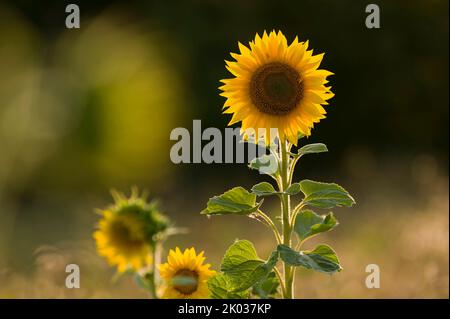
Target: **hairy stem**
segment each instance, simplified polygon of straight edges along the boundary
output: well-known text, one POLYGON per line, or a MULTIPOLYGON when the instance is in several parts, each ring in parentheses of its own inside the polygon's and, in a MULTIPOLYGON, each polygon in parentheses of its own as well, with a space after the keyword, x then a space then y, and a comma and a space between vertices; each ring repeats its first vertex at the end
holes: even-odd
POLYGON ((280 283, 280 286, 282 291, 282 295, 284 298, 285 294, 285 288, 283 279, 278 269, 279 268, 274 267, 274 271, 280 283))
MULTIPOLYGON (((289 153, 289 145, 284 141, 280 141, 280 168, 281 180, 280 191, 283 192, 290 186, 290 175, 289 164, 290 158, 289 153)), ((281 206, 283 234, 283 244, 291 248, 291 235, 290 206, 290 196, 283 193, 281 196, 281 206)), ((285 263, 284 264, 284 283, 285 289, 283 298, 287 299, 291 299, 294 297, 293 292, 293 274, 292 267, 285 263)))
POLYGON ((291 220, 290 222, 293 228, 294 222, 295 224, 295 219, 297 215, 304 206, 303 200, 301 203, 300 203, 292 210, 291 215, 291 220))
POLYGON ((161 244, 157 242, 153 245, 152 250, 152 260, 151 269, 149 273, 147 274, 146 278, 149 282, 150 288, 150 292, 152 296, 153 299, 158 299, 158 295, 157 290, 159 279, 159 274, 157 273, 157 269, 156 264, 160 264, 161 250, 161 244))
POLYGON ((260 210, 257 211, 257 212, 259 216, 263 219, 272 230, 276 239, 278 245, 282 243, 282 241, 281 237, 277 228, 269 216, 268 216, 263 212, 260 210))
POLYGON ((154 299, 158 299, 157 293, 156 289, 155 276, 154 270, 151 271, 151 272, 147 274, 146 278, 149 282, 150 293, 152 298, 154 299))

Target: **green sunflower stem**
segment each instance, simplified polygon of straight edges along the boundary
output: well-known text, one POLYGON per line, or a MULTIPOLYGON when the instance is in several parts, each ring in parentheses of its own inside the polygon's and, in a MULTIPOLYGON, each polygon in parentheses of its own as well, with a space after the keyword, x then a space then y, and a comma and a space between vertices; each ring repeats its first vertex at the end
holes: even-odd
MULTIPOLYGON (((147 278, 149 282, 149 286, 151 297, 154 299, 158 299, 158 297, 156 289, 155 276, 154 269, 152 269, 152 271, 148 273, 147 278)), ((155 268, 154 266, 151 268, 155 268)))
MULTIPOLYGON (((283 192, 290 186, 291 182, 290 172, 289 168, 290 164, 290 156, 289 154, 290 144, 284 141, 280 141, 280 168, 281 180, 280 191, 283 192)), ((281 207, 283 235, 283 244, 291 248, 291 236, 292 230, 290 204, 290 195, 282 193, 281 198, 281 207)), ((293 267, 283 262, 284 274, 284 284, 285 288, 283 296, 286 299, 290 299, 294 298, 294 284, 293 267)))
POLYGON ((159 279, 159 274, 158 274, 156 265, 160 264, 161 247, 160 243, 157 242, 152 245, 152 259, 151 270, 146 276, 149 283, 150 293, 153 299, 159 299, 157 290, 159 279))

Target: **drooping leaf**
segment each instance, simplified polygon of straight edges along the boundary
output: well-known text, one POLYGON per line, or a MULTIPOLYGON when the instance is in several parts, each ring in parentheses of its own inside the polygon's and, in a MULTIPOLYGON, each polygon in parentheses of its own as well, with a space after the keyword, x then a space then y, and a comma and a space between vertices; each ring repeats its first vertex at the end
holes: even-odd
POLYGON ((334 183, 328 183, 318 182, 310 180, 304 180, 300 182, 300 186, 301 190, 306 197, 302 200, 306 205, 322 208, 331 208, 337 206, 342 206, 349 207, 356 203, 351 195, 342 187, 334 183))
POLYGON ((342 270, 337 256, 333 249, 327 245, 322 244, 317 246, 314 250, 310 251, 304 251, 298 252, 292 249, 285 245, 279 245, 278 250, 280 254, 280 258, 287 263, 293 266, 300 266, 309 269, 324 273, 331 274, 342 270))
POLYGON ((249 291, 234 292, 232 285, 228 276, 222 273, 220 273, 207 280, 208 287, 211 292, 211 298, 216 299, 247 299, 249 296, 249 291))
POLYGON ((247 215, 252 213, 256 211, 259 207, 261 203, 256 203, 256 195, 248 192, 248 191, 241 187, 236 187, 218 196, 215 196, 209 199, 207 206, 200 214, 212 215, 229 214, 243 215, 247 215))
POLYGON ((252 169, 258 170, 261 174, 273 175, 277 173, 278 169, 278 163, 277 158, 272 154, 267 155, 265 154, 261 156, 253 159, 248 166, 252 169))
POLYGON ((294 229, 297 234, 301 240, 308 238, 320 233, 329 231, 339 224, 331 211, 328 215, 321 216, 317 214, 311 210, 302 210, 297 216, 294 225, 294 229))
POLYGON ((221 271, 225 273, 229 277, 233 287, 233 291, 243 291, 253 286, 259 282, 265 279, 272 270, 278 260, 278 251, 274 251, 266 262, 258 258, 256 252, 252 243, 246 240, 238 240, 226 252, 221 265, 221 271))

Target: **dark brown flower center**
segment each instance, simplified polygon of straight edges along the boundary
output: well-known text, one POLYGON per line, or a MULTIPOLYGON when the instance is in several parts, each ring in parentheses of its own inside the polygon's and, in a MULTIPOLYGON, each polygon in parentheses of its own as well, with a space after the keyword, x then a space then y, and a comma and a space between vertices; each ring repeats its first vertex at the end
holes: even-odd
POLYGON ((143 240, 136 239, 132 234, 132 230, 125 224, 121 221, 114 221, 110 226, 110 234, 111 238, 110 239, 112 244, 121 249, 125 251, 137 250, 141 248, 144 243, 143 240))
POLYGON ((180 269, 175 275, 172 280, 172 284, 173 288, 180 292, 180 293, 188 295, 191 294, 197 290, 198 284, 198 274, 194 271, 186 269, 180 269))
POLYGON ((296 107, 303 97, 303 85, 299 73, 293 68, 286 64, 278 62, 272 62, 264 65, 257 69, 253 75, 250 82, 250 98, 259 111, 272 115, 285 115, 289 113, 296 107))

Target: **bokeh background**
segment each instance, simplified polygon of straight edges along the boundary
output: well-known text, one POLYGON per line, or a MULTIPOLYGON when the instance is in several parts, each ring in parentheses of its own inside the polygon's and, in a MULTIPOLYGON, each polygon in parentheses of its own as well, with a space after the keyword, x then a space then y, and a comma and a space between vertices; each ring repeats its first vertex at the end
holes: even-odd
MULTIPOLYGON (((319 239, 335 247, 345 271, 332 276, 303 271, 299 272, 297 296, 301 298, 449 298, 448 97, 448 1, 374 1, 381 7, 381 29, 366 29, 365 1, 240 1, 198 0, 178 2, 166 1, 76 1, 81 10, 81 29, 65 29, 65 1, 2 1, 0 5, 0 298, 147 298, 146 294, 135 286, 130 277, 111 281, 114 272, 95 251, 92 233, 98 218, 93 209, 107 206, 111 201, 109 190, 113 188, 127 192, 133 184, 145 189, 162 201, 165 212, 180 226, 190 228, 190 233, 172 238, 165 247, 194 247, 205 252, 216 270, 225 249, 237 238, 253 240, 262 257, 266 257, 275 243, 263 225, 243 217, 220 217, 208 219, 199 215, 208 198, 237 185, 248 187, 266 179, 241 164, 173 164, 169 157, 171 129, 178 127, 191 128, 193 119, 201 119, 203 127, 225 128, 230 117, 220 114, 224 99, 218 95, 219 80, 230 76, 224 68, 224 59, 237 50, 237 40, 245 43, 264 30, 281 29, 291 41, 296 34, 302 40, 308 39, 317 53, 326 52, 323 67, 334 72, 331 82, 336 95, 328 108, 328 117, 316 126, 307 142, 325 142, 331 152, 303 158, 295 178, 338 182, 354 195, 358 204, 350 209, 334 210, 341 226, 319 239), (78 263, 81 268, 81 288, 72 290, 64 288, 67 263, 78 263), (365 288, 365 266, 373 262, 381 267, 381 289, 365 288)), ((275 203, 268 202, 274 214, 278 213, 275 203)))

